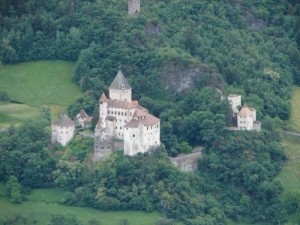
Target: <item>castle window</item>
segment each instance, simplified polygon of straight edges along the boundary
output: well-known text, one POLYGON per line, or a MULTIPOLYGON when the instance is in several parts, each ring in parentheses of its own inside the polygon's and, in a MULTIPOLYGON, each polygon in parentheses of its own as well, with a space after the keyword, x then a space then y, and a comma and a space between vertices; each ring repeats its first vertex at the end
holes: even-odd
POLYGON ((116 128, 117 130, 117 127, 116 128))
POLYGON ((120 115, 120 112, 118 112, 118 115, 120 115))
POLYGON ((135 134, 133 134, 133 137, 135 137, 135 134))
POLYGON ((125 88, 125 85, 123 83, 122 85, 122 90, 126 89, 125 88))

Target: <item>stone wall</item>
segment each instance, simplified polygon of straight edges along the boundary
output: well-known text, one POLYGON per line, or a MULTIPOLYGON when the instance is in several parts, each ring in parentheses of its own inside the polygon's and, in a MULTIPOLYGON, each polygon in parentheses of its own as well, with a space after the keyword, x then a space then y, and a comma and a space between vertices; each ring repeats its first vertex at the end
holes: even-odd
POLYGON ((198 166, 198 158, 199 160, 202 156, 201 151, 199 150, 196 151, 190 154, 180 155, 174 158, 171 158, 171 162, 182 171, 189 172, 196 171, 198 166))

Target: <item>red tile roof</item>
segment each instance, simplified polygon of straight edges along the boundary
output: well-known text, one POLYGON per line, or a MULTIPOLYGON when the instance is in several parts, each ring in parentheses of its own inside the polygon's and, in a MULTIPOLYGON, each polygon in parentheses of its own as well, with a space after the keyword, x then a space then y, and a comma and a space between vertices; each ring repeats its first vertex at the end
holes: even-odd
POLYGON ((75 126, 74 122, 66 115, 65 115, 61 118, 62 119, 58 121, 54 121, 53 120, 52 125, 54 125, 62 127, 68 127, 75 126))
POLYGON ((150 114, 146 114, 144 117, 140 117, 137 119, 135 118, 133 119, 123 127, 132 128, 137 128, 140 124, 145 126, 154 125, 158 124, 160 121, 161 120, 156 117, 150 114))
POLYGON ((90 116, 88 116, 86 112, 82 109, 81 109, 79 113, 79 118, 85 119, 86 118, 90 118, 90 116))
POLYGON ((245 107, 244 106, 238 114, 238 116, 243 117, 248 117, 253 115, 253 111, 256 109, 253 108, 245 107))
POLYGON ((101 97, 100 98, 100 102, 106 102, 108 100, 105 94, 106 93, 102 93, 101 97))
POLYGON ((138 101, 134 100, 135 101, 130 101, 114 100, 108 99, 108 107, 123 108, 129 109, 133 108, 137 108, 138 106, 138 101))

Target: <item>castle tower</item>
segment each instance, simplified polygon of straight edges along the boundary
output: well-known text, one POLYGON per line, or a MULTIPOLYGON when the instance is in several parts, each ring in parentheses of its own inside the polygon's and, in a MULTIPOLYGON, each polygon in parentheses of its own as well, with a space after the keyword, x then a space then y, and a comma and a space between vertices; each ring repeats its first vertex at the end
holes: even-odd
POLYGON ((58 121, 53 121, 51 125, 52 131, 52 135, 51 140, 52 144, 59 143, 63 146, 66 146, 72 139, 74 135, 75 128, 75 124, 74 123, 67 115, 63 115, 63 117, 58 121))
POLYGON ((105 94, 103 93, 101 96, 100 100, 99 101, 99 123, 100 123, 102 128, 106 128, 108 126, 106 126, 107 124, 106 123, 108 108, 107 98, 105 94))
POLYGON ((113 81, 109 88, 109 98, 112 100, 131 101, 132 101, 132 89, 128 83, 121 70, 119 70, 117 75, 113 81))
POLYGON ((130 15, 134 15, 140 13, 140 0, 128 0, 128 14, 130 15))

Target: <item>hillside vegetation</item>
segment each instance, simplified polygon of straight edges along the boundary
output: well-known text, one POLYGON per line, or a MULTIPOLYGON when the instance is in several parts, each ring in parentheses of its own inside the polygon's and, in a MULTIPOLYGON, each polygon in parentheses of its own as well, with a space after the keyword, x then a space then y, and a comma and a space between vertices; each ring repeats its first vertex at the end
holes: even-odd
POLYGON ((233 0, 218 1, 202 0, 178 1, 174 0, 152 1, 142 1, 142 13, 133 17, 127 15, 126 1, 109 0, 42 0, 16 1, 4 0, 0 7, 1 58, 4 64, 45 59, 61 59, 76 62, 73 80, 85 94, 67 109, 71 117, 82 107, 90 114, 97 115, 98 98, 108 87, 120 67, 132 86, 134 97, 153 114, 161 118, 161 139, 165 146, 152 153, 131 157, 115 154, 107 161, 91 167, 89 160, 92 144, 90 140, 76 139, 65 149, 56 148, 52 151, 48 148, 49 136, 45 127, 50 122, 43 119, 32 124, 28 123, 13 132, 0 134, 0 179, 14 185, 10 192, 11 201, 21 202, 20 184, 31 187, 59 187, 68 190, 64 203, 69 205, 86 206, 107 210, 159 210, 165 217, 182 221, 188 225, 216 224, 227 224, 229 219, 238 222, 258 222, 282 225, 287 219, 287 215, 299 210, 299 197, 295 196, 282 200, 283 186, 275 178, 280 172, 287 158, 283 148, 278 130, 291 115, 291 106, 289 102, 292 92, 292 84, 300 84, 300 22, 299 17, 300 7, 298 1, 288 0, 271 1, 233 0), (224 127, 235 125, 228 102, 221 100, 217 87, 225 95, 232 93, 242 94, 243 104, 257 108, 257 119, 262 121, 263 127, 262 132, 228 132, 224 127), (204 146, 203 158, 199 163, 199 170, 194 174, 182 174, 171 165, 168 157, 190 152, 194 146, 204 146), (10 162, 20 162, 15 165, 10 162))
POLYGON ((72 207, 59 204, 64 197, 64 193, 61 191, 46 189, 38 189, 33 191, 28 197, 28 201, 20 205, 16 205, 11 203, 8 198, 3 197, 5 194, 5 185, 0 183, 0 209, 1 207, 0 216, 0 223, 6 221, 10 218, 18 218, 20 215, 31 224, 44 225, 49 223, 52 217, 60 215, 61 216, 69 216, 73 217, 77 220, 89 225, 93 221, 97 221, 102 224, 109 225, 117 225, 126 220, 132 225, 152 225, 160 219, 160 215, 156 213, 147 213, 130 211, 116 212, 104 212, 89 208, 72 207))
POLYGON ((291 113, 291 117, 288 124, 290 129, 293 131, 300 133, 300 100, 299 102, 300 96, 300 87, 296 86, 293 89, 293 94, 291 100, 292 108, 291 113))

